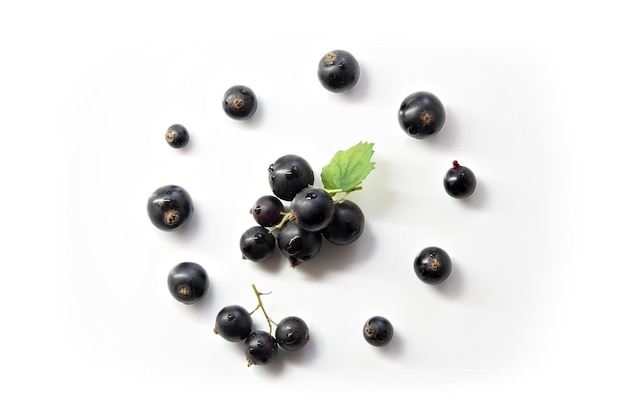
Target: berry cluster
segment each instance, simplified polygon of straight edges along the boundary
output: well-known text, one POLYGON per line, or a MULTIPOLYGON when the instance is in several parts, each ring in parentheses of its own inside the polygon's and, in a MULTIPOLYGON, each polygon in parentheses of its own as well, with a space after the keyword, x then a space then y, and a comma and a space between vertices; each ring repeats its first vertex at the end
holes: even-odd
POLYGON ((283 155, 270 164, 268 170, 268 179, 272 194, 261 195, 248 210, 257 224, 246 229, 240 237, 240 249, 243 259, 257 262, 266 260, 279 250, 294 268, 303 262, 313 259, 320 251, 324 240, 337 245, 345 245, 353 243, 362 235, 365 225, 363 210, 354 202, 345 197, 353 191, 362 189, 361 182, 373 167, 373 163, 369 162, 373 144, 359 143, 348 150, 339 152, 331 162, 322 171, 322 181, 326 187, 314 187, 315 175, 310 163, 301 156, 291 154, 283 155), (335 167, 347 155, 351 160, 350 170, 335 167), (358 180, 348 184, 342 181, 346 176, 358 175, 358 180), (365 169, 354 162, 367 163, 365 169), (341 185, 337 188, 332 188, 335 182, 341 185), (364 149, 371 151, 362 155, 364 149), (342 174, 335 176, 335 171, 342 174))
POLYGON ((250 312, 240 305, 229 305, 224 307, 218 312, 215 322, 214 333, 221 336, 229 342, 243 342, 243 350, 248 366, 255 365, 266 365, 272 362, 277 356, 280 348, 289 351, 299 351, 307 344, 310 338, 308 325, 300 317, 294 316, 285 317, 277 323, 270 318, 262 302, 261 296, 268 294, 259 292, 254 284, 252 286, 258 302, 256 307, 250 312), (267 331, 254 328, 253 314, 259 310, 263 312, 269 328, 267 331))

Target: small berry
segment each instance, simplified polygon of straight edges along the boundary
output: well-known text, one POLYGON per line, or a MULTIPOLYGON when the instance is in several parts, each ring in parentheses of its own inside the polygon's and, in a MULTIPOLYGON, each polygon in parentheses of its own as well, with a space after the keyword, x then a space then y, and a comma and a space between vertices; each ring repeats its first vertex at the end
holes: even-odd
POLYGON ((324 189, 315 187, 307 187, 299 192, 293 199, 290 207, 293 218, 293 222, 297 224, 303 229, 310 231, 320 231, 326 227, 332 220, 334 209, 334 199, 324 189))
POLYGON ((245 120, 251 118, 255 113, 257 109, 257 99, 255 94, 249 87, 241 85, 231 86, 225 93, 222 104, 223 104, 223 109, 230 118, 237 120, 245 120))
POLYGON ((407 96, 401 103, 398 114, 398 120, 403 130, 410 136, 414 138, 423 139, 431 137, 435 135, 441 130, 445 123, 446 117, 445 109, 440 99, 433 94, 428 92, 420 91, 407 96))
POLYGON ((252 331, 253 321, 250 313, 244 308, 238 305, 230 305, 221 309, 217 315, 214 330, 215 333, 221 336, 228 341, 235 342, 239 342, 245 340, 252 331))
POLYGON ((256 262, 265 260, 273 254, 276 246, 276 238, 264 227, 258 225, 249 228, 240 236, 240 248, 243 259, 245 259, 256 262))
POLYGON ((346 245, 355 242, 363 233, 365 223, 364 214, 358 205, 352 201, 348 200, 335 203, 333 216, 331 221, 326 228, 321 231, 323 236, 330 242, 337 245, 346 245))
POLYGON ((373 346, 380 347, 387 345, 392 340, 394 333, 394 328, 389 320, 381 316, 375 316, 368 319, 363 326, 363 335, 366 341, 373 346))
POLYGON ((192 262, 182 262, 172 268, 168 275, 168 288, 173 297, 178 301, 188 305, 196 303, 204 297, 209 288, 209 279, 207 273, 203 267, 196 263, 192 262))
POLYGON ((171 231, 179 229, 186 225, 191 219, 194 212, 194 207, 190 194, 183 188, 176 185, 166 185, 155 190, 148 199, 147 206, 148 215, 150 220, 154 226, 161 230, 167 231, 171 231))
POLYGON ((453 160, 453 167, 446 172, 443 183, 445 190, 451 197, 459 199, 467 198, 475 192, 476 184, 476 178, 473 172, 468 168, 459 164, 457 160, 453 160))
POLYGON ((268 178, 270 186, 275 196, 283 200, 290 201, 295 197, 295 195, 303 189, 313 184, 314 180, 314 172, 307 160, 297 155, 292 154, 288 154, 280 157, 268 167, 268 178))
POLYGON ((336 93, 341 93, 352 89, 357 83, 360 77, 360 65, 354 56, 349 52, 342 50, 335 50, 327 53, 319 60, 317 73, 318 78, 323 87, 329 91, 336 93))
POLYGON ((165 134, 165 138, 167 142, 171 147, 176 149, 185 147, 189 142, 189 134, 186 128, 182 125, 178 124, 170 125, 165 134))
POLYGON ((305 261, 311 260, 320 252, 322 244, 322 234, 318 231, 310 231, 303 229, 298 225, 292 222, 288 222, 279 229, 277 236, 277 244, 282 254, 289 260, 291 267, 295 267, 305 261))
POLYGON ((294 316, 290 316, 282 319, 278 324, 275 331, 275 337, 280 347, 288 351, 297 351, 304 347, 308 342, 310 337, 308 325, 301 318, 294 316))
POLYGON ((244 342, 244 352, 249 366, 254 365, 266 365, 272 362, 276 358, 278 351, 278 345, 276 339, 269 332, 263 331, 252 331, 247 337, 244 342))
POLYGON ((276 196, 270 195, 264 195, 257 199, 250 211, 254 219, 260 226, 269 227, 277 225, 283 219, 285 207, 283 203, 276 196))
POLYGON ((424 248, 414 259, 414 271, 419 279, 428 284, 439 284, 448 278, 452 269, 452 264, 451 259, 447 252, 438 247, 433 246, 424 248))

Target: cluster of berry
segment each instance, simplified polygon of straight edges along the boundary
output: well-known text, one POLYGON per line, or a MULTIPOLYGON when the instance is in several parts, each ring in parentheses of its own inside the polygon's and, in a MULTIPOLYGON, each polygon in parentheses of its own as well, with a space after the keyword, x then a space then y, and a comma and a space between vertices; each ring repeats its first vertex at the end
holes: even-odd
POLYGON ((289 260, 291 267, 295 267, 305 261, 313 259, 320 251, 324 237, 328 241, 338 245, 347 245, 357 240, 363 232, 365 221, 361 208, 354 202, 338 196, 335 191, 313 186, 314 180, 314 172, 308 161, 297 155, 290 154, 282 156, 269 166, 268 173, 269 182, 273 194, 263 195, 257 199, 250 210, 253 218, 258 224, 244 231, 240 239, 240 248, 243 258, 256 262, 268 259, 278 246, 281 253, 289 260), (288 211, 285 202, 289 202, 288 211))
POLYGON ((309 341, 309 328, 305 321, 296 316, 289 316, 284 318, 277 323, 270 318, 262 302, 261 296, 266 294, 258 291, 255 285, 252 285, 258 301, 257 305, 251 312, 239 305, 229 305, 224 307, 218 312, 215 322, 214 333, 231 342, 243 342, 243 350, 249 366, 254 365, 265 365, 271 363, 278 355, 279 347, 287 351, 297 351, 303 348, 309 341), (269 331, 254 329, 252 315, 260 309, 263 313, 268 323, 269 331))

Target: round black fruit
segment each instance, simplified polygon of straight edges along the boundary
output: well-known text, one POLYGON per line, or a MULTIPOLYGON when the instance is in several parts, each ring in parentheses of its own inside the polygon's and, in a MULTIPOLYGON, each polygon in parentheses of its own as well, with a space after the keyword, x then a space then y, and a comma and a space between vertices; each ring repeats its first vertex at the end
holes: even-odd
POLYGON ((380 316, 375 316, 368 319, 363 326, 363 335, 366 341, 373 346, 378 347, 386 346, 392 339, 394 335, 394 329, 390 321, 384 317, 380 316))
POLYGON ((196 303, 204 297, 208 291, 209 287, 209 280, 206 270, 200 265, 193 262, 182 262, 173 267, 169 272, 167 281, 169 290, 173 297, 178 301, 188 305, 196 303))
POLYGON ((310 231, 320 231, 326 227, 332 220, 334 209, 334 200, 324 189, 312 187, 301 190, 293 199, 290 206, 293 221, 303 229, 310 231))
POLYGON ((288 154, 278 158, 275 162, 269 165, 268 170, 268 178, 270 186, 275 196, 283 200, 290 201, 295 197, 295 195, 303 189, 313 184, 314 180, 314 172, 307 160, 297 155, 292 154, 288 154))
POLYGON ((453 198, 461 199, 466 198, 473 194, 477 184, 475 175, 469 168, 460 165, 457 160, 453 160, 453 166, 445 174, 443 182, 445 191, 453 198))
POLYGON ((430 92, 419 91, 407 96, 401 103, 398 114, 398 120, 402 128, 409 136, 419 139, 425 139, 434 136, 441 130, 445 123, 446 117, 445 109, 440 99, 430 92))
POLYGON ((414 260, 414 271, 419 279, 428 284, 439 284, 448 278, 452 269, 452 264, 451 259, 447 252, 438 247, 431 246, 425 248, 418 254, 414 260))
POLYGON ((265 331, 252 331, 244 342, 244 352, 249 366, 254 365, 266 365, 272 362, 276 358, 278 351, 278 345, 274 336, 265 331))
POLYGON ((333 216, 331 222, 321 231, 323 236, 331 243, 339 245, 346 245, 355 242, 363 233, 365 223, 364 214, 358 205, 352 201, 348 200, 345 200, 335 203, 333 216))
POLYGON ((274 226, 281 222, 284 215, 284 205, 280 199, 273 195, 264 195, 257 199, 250 211, 254 219, 260 226, 269 227, 274 226))
POLYGON ((301 228, 296 224, 289 221, 281 227, 277 235, 277 244, 282 254, 289 259, 291 267, 295 267, 305 261, 311 260, 318 254, 321 249, 322 241, 322 234, 318 231, 309 231, 301 228))
POLYGON ((239 342, 245 340, 252 331, 253 321, 249 312, 241 306, 237 305, 228 305, 220 310, 217 315, 214 330, 215 333, 221 336, 228 341, 235 342, 239 342))
POLYGON ((265 227, 259 226, 253 226, 246 230, 240 238, 240 249, 242 254, 242 258, 256 262, 265 260, 271 256, 274 252, 276 244, 276 238, 265 227))
POLYGON ((186 225, 191 219, 194 212, 194 206, 190 194, 182 187, 175 185, 166 185, 155 190, 148 199, 147 206, 147 210, 150 220, 154 226, 163 231, 171 231, 179 229, 186 225))
POLYGON ((245 120, 251 118, 255 113, 257 109, 257 98, 253 90, 246 86, 242 85, 236 85, 231 87, 225 92, 222 104, 224 112, 231 118, 237 120, 245 120))
POLYGON ((175 124, 170 126, 167 130, 165 134, 165 138, 167 142, 171 147, 176 149, 185 147, 189 142, 189 134, 187 129, 183 125, 179 124, 175 124))
POLYGON ((288 351, 296 351, 302 349, 308 342, 310 337, 309 334, 309 328, 305 321, 298 317, 294 316, 290 316, 282 319, 278 324, 275 331, 275 337, 279 346, 288 351))
POLYGON ((334 50, 327 53, 319 60, 317 73, 318 78, 323 87, 329 91, 336 93, 341 93, 352 89, 357 83, 360 77, 360 65, 354 56, 350 53, 344 50, 334 50))

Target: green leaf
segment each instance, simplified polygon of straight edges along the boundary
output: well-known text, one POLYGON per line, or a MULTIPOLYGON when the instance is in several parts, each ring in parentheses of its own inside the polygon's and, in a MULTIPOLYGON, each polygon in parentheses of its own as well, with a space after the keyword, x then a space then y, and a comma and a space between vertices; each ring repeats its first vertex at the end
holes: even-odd
POLYGON ((373 154, 373 143, 364 142, 360 142, 346 150, 338 151, 332 159, 329 164, 324 167, 321 172, 321 178, 325 189, 335 191, 349 192, 355 189, 367 176, 375 167, 375 163, 370 160, 373 154))

